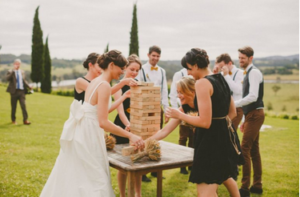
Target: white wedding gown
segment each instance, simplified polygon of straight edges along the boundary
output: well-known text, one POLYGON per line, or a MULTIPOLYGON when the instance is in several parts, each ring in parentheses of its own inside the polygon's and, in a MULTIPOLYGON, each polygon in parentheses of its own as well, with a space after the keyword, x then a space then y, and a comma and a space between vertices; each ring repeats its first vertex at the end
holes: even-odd
MULTIPOLYGON (((96 86, 96 87, 91 95, 88 104, 86 101, 82 106, 80 101, 74 100, 70 108, 70 118, 65 122, 62 134, 60 140, 60 151, 55 164, 46 184, 42 190, 41 197, 115 197, 111 184, 109 165, 104 135, 104 131, 99 125, 97 114, 97 106, 92 106, 89 102, 95 91, 102 82, 96 86)), ((109 108, 111 105, 111 99, 110 97, 109 108)))

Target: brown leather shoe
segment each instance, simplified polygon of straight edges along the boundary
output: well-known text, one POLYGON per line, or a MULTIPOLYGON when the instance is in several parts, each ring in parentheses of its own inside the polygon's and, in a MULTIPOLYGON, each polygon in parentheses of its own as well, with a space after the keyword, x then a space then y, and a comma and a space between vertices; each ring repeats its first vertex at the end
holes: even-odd
POLYGON ((24 125, 30 125, 32 123, 26 120, 25 122, 24 120, 24 125))
POLYGON ((12 124, 17 125, 17 122, 16 121, 12 121, 12 124))

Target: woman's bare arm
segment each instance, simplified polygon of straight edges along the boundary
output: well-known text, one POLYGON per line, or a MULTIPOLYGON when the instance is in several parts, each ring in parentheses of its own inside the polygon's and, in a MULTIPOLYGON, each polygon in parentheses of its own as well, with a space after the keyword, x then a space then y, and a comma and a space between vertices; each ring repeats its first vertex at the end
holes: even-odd
POLYGON ((89 84, 90 83, 82 78, 78 78, 76 81, 75 85, 75 89, 77 93, 82 93, 80 92, 86 91, 87 87, 89 84))

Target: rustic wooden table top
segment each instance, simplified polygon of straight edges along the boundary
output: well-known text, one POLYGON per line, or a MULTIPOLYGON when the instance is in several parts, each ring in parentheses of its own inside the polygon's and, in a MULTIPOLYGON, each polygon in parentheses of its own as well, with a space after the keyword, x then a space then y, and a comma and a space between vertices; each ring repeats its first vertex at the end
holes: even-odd
POLYGON ((114 148, 113 150, 108 151, 108 158, 111 165, 114 165, 127 171, 136 171, 145 169, 150 168, 168 168, 168 166, 176 165, 181 164, 191 164, 193 160, 194 149, 176 144, 163 141, 159 141, 161 148, 161 152, 162 156, 160 161, 150 161, 146 158, 144 158, 138 162, 134 163, 131 161, 130 156, 122 156, 122 148, 125 147, 129 146, 129 144, 117 144, 114 148))

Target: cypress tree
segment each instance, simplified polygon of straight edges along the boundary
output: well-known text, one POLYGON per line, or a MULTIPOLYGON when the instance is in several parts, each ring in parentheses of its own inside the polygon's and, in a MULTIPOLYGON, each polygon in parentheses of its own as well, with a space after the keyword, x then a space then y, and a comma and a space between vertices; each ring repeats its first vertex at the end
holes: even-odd
POLYGON ((41 84, 41 91, 45 93, 51 93, 52 88, 51 83, 52 82, 51 79, 52 79, 51 74, 51 60, 50 53, 48 45, 48 38, 47 36, 46 41, 44 48, 44 77, 41 84))
POLYGON ((134 5, 133 14, 132 25, 130 35, 130 42, 129 51, 129 55, 134 54, 135 54, 139 56, 139 47, 138 36, 138 32, 137 15, 137 8, 135 3, 134 5))
MULTIPOLYGON (((41 28, 40 23, 38 16, 39 12, 39 5, 36 9, 34 19, 33 31, 32 38, 32 44, 31 63, 31 80, 36 83, 41 82, 43 78, 43 47, 44 49, 43 40, 43 33, 41 28)), ((37 92, 38 90, 38 85, 37 87, 37 92)))
POLYGON ((108 43, 104 51, 104 53, 108 52, 109 50, 109 43, 108 43))

